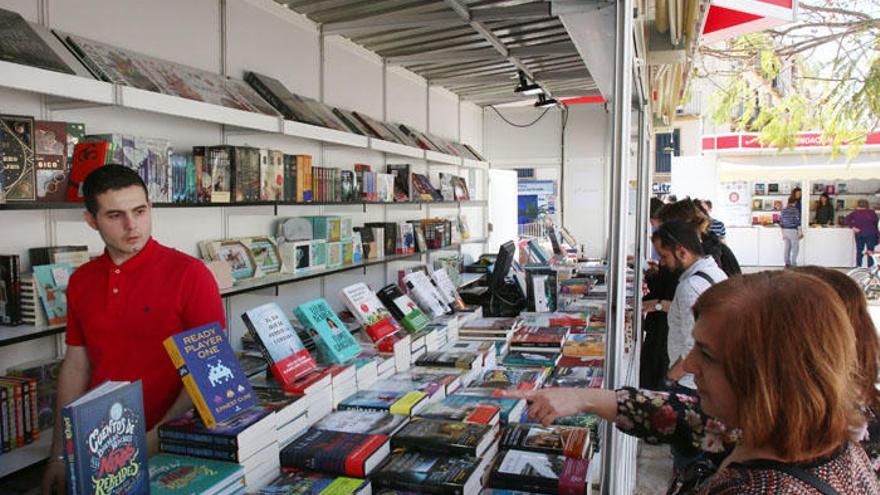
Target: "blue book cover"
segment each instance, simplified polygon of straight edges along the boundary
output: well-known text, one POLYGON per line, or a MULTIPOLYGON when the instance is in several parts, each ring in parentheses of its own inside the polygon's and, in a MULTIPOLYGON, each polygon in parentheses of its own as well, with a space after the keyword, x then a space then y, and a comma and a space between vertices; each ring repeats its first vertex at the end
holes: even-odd
POLYGON ((260 406, 251 408, 224 422, 217 424, 209 430, 192 409, 180 416, 159 426, 158 434, 161 441, 184 442, 191 442, 221 447, 233 447, 237 449, 242 447, 238 442, 239 436, 242 432, 255 425, 269 414, 268 410, 260 406))
POLYGON ((249 408, 257 405, 257 398, 250 384, 222 330, 217 323, 207 325, 183 332, 166 339, 164 345, 180 375, 184 385, 205 425, 210 428, 249 408))
POLYGON ((69 490, 72 495, 101 494, 107 495, 124 494, 128 495, 149 494, 147 447, 141 382, 105 382, 62 409, 62 417, 69 490))
POLYGON ((38 265, 33 267, 35 284, 42 305, 46 313, 47 320, 50 325, 62 324, 66 322, 67 305, 66 296, 66 291, 69 278, 74 270, 72 266, 66 263, 58 263, 60 264, 38 265))
POLYGON ((294 313, 302 325, 306 327, 318 346, 328 359, 335 364, 341 364, 357 356, 362 350, 360 345, 351 334, 329 305, 324 299, 320 298, 301 305, 297 307, 294 313))
POLYGON ((481 404, 496 406, 500 409, 501 419, 502 424, 506 424, 509 422, 520 422, 521 417, 525 409, 525 401, 520 399, 496 397, 474 396, 455 394, 444 399, 441 403, 453 406, 465 406, 481 404))
POLYGON ((244 468, 239 464, 202 459, 170 454, 158 454, 149 459, 149 468, 150 490, 151 495, 182 495, 216 493, 221 491, 231 490, 233 486, 244 486, 244 468))

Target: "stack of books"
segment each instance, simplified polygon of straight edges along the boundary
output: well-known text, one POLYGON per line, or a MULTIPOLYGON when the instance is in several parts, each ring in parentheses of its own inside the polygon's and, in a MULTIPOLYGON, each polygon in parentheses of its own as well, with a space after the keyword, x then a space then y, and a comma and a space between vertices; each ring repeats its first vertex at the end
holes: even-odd
POLYGON ((240 465, 229 462, 221 462, 163 453, 152 456, 149 460, 150 494, 155 495, 170 495, 198 493, 212 495, 235 495, 243 492, 245 488, 245 481, 244 470, 240 465))

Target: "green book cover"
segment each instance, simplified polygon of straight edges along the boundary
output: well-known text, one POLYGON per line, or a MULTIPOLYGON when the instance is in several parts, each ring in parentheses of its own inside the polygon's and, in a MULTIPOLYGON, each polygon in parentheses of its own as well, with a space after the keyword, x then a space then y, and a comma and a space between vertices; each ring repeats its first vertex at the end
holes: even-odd
POLYGON ((150 494, 157 495, 185 494, 217 492, 221 489, 237 482, 243 485, 244 471, 242 466, 238 464, 161 453, 149 458, 150 494))

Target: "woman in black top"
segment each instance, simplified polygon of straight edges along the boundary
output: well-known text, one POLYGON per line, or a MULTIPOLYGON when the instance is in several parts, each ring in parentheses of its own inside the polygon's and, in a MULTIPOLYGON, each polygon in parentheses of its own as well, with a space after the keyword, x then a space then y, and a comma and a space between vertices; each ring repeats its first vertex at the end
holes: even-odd
POLYGON ((834 209, 829 196, 827 193, 822 193, 818 201, 815 218, 815 224, 822 225, 834 225, 834 209))

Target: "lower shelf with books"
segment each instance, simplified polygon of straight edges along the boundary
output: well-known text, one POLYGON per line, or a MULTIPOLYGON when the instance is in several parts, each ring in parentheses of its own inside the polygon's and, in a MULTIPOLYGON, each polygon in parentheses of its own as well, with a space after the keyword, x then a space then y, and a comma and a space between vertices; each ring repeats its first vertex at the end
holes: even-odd
POLYGON ((0 478, 43 461, 48 457, 52 438, 51 432, 44 432, 37 441, 24 447, 18 448, 0 455, 0 478))

